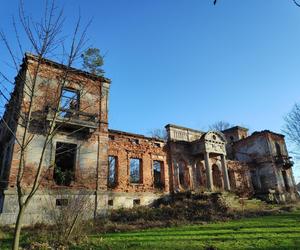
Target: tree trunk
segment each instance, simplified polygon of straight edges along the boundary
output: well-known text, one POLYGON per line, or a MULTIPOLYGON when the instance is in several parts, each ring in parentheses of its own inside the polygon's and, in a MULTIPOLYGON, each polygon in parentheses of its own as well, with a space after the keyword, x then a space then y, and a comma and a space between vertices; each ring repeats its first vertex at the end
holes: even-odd
POLYGON ((19 211, 16 222, 14 232, 14 236, 12 250, 19 250, 20 235, 22 227, 22 221, 25 210, 25 208, 26 207, 22 206, 19 211))

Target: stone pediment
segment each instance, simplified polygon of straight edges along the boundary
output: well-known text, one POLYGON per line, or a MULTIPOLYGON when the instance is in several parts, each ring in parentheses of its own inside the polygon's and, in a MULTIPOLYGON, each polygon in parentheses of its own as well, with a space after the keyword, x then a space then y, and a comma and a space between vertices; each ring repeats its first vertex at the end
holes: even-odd
POLYGON ((214 153, 226 155, 226 141, 225 136, 220 132, 214 131, 210 131, 202 135, 202 137, 198 140, 194 142, 193 149, 193 154, 198 154, 207 152, 210 153, 214 153))

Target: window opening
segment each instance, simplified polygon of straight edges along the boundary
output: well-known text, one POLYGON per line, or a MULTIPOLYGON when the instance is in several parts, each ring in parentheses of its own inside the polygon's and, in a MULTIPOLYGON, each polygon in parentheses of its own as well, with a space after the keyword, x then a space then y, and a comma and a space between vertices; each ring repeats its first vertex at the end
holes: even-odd
POLYGON ((162 189, 163 187, 162 175, 163 163, 160 161, 154 160, 153 163, 153 170, 154 186, 155 188, 162 189))
POLYGON ((129 140, 132 144, 137 145, 139 144, 139 139, 129 139, 129 140))
POLYGON ((77 145, 75 144, 71 144, 67 143, 57 142, 56 145, 55 163, 54 172, 54 181, 55 181, 57 185, 69 186, 74 179, 75 175, 75 171, 76 153, 77 145))
POLYGON ((236 181, 235 174, 234 170, 230 169, 229 168, 228 173, 230 184, 232 189, 235 190, 236 188, 236 181))
POLYGON ((130 161, 130 182, 133 183, 141 183, 141 159, 135 158, 131 158, 130 161))
POLYGON ((213 164, 212 167, 213 183, 214 186, 219 189, 222 189, 222 183, 221 172, 219 168, 216 164, 213 164))
POLYGON ((190 182, 189 170, 188 169, 184 161, 180 161, 178 165, 179 175, 179 182, 182 188, 186 189, 189 188, 190 182))
POLYGON ((68 199, 56 199, 56 206, 67 206, 69 202, 68 199))
POLYGON ((281 156, 281 149, 279 143, 276 142, 275 145, 276 148, 276 152, 277 156, 281 156))
POLYGON ((117 157, 115 156, 109 156, 108 159, 108 186, 110 187, 114 187, 116 185, 117 175, 117 157))
POLYGON ((111 200, 108 200, 108 206, 113 206, 113 199, 109 199, 111 200))
POLYGON ((289 185, 288 178, 287 174, 285 170, 283 170, 282 173, 283 178, 286 191, 290 191, 290 186, 289 185))
POLYGON ((139 206, 141 204, 140 199, 134 199, 133 202, 133 206, 139 206))
POLYGON ((65 88, 62 89, 60 104, 60 116, 63 117, 68 118, 72 116, 75 112, 79 110, 79 96, 78 91, 65 88))

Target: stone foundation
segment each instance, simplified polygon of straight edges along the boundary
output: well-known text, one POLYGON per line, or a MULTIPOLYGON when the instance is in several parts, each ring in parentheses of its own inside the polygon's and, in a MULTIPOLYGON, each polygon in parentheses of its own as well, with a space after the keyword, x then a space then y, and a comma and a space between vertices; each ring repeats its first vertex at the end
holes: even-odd
MULTIPOLYGON (((84 195, 84 200, 90 209, 86 209, 85 212, 86 218, 93 218, 96 205, 97 215, 99 216, 107 214, 111 209, 126 208, 132 208, 135 202, 142 206, 151 204, 155 200, 161 197, 164 193, 130 193, 102 191, 97 193, 90 191, 76 191, 72 190, 60 191, 56 191, 48 190, 50 191, 39 192, 34 196, 26 210, 23 223, 25 225, 32 225, 36 223, 45 223, 49 224, 53 223, 53 218, 51 214, 59 211, 60 206, 64 205, 66 200, 71 201, 76 199, 80 199, 84 195), (96 196, 97 198, 97 202, 95 206, 96 196)), ((18 208, 18 204, 17 193, 13 191, 5 191, 0 197, 0 201, 3 201, 2 213, 0 213, 0 226, 9 225, 13 225, 16 220, 18 208)))

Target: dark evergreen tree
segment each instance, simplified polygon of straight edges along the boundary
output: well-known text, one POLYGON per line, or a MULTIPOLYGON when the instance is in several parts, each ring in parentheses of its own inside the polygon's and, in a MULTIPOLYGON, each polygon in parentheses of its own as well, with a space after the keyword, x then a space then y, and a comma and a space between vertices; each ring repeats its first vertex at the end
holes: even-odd
POLYGON ((82 65, 83 69, 89 72, 90 73, 95 74, 101 76, 105 73, 104 72, 101 67, 102 67, 104 63, 103 58, 104 57, 100 54, 100 50, 97 48, 88 48, 88 49, 84 51, 84 52, 81 56, 83 60, 83 64, 82 65))

